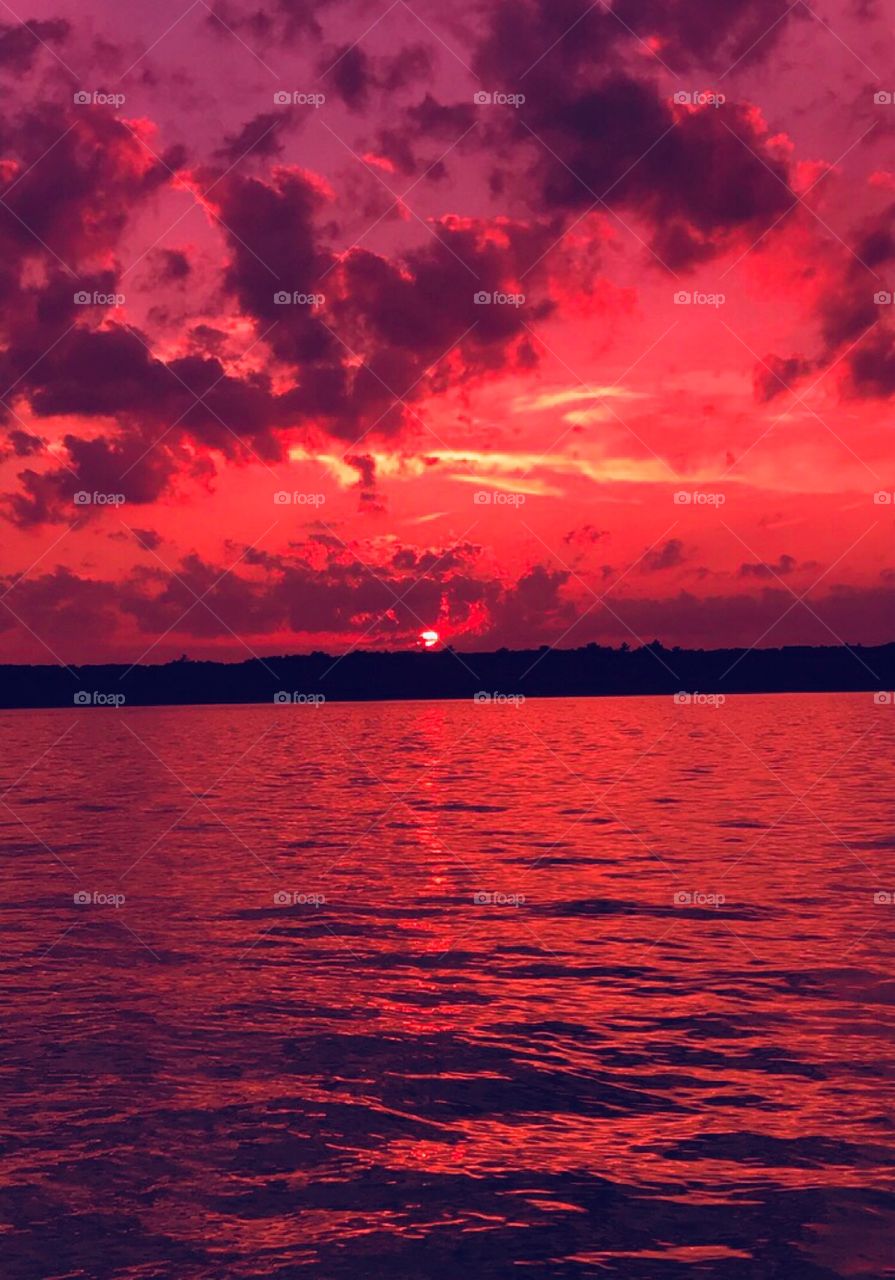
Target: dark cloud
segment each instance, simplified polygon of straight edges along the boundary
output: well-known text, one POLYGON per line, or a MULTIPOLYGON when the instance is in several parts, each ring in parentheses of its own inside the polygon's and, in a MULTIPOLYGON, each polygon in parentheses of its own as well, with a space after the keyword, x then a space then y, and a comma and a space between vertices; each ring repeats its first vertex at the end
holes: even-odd
POLYGON ((157 282, 162 284, 180 282, 188 278, 191 272, 191 265, 188 255, 182 250, 161 249, 158 253, 159 270, 157 282))
MULTIPOLYGON (((156 563, 134 568, 122 583, 98 581, 63 570, 0 580, 0 588, 15 587, 9 598, 18 615, 64 659, 73 660, 73 639, 90 641, 92 652, 108 652, 129 621, 145 636, 161 636, 170 629, 172 646, 188 637, 235 649, 233 631, 269 651, 271 640, 353 642, 365 647, 411 645, 422 626, 436 625, 462 649, 538 643, 578 645, 593 641, 616 644, 660 637, 668 645, 714 647, 759 642, 764 646, 789 644, 882 643, 890 640, 895 591, 888 581, 874 588, 833 587, 799 607, 785 588, 768 586, 756 595, 717 595, 701 598, 684 591, 669 599, 611 595, 611 609, 596 607, 586 613, 571 593, 570 575, 537 565, 512 582, 502 583, 476 569, 479 548, 449 550, 398 548, 386 564, 374 562, 372 573, 353 551, 331 538, 320 538, 323 563, 262 553, 243 559, 247 572, 190 555, 176 566, 176 576, 156 563)), ((19 622, 0 608, 0 631, 11 632, 19 622)))
POLYGON ((895 394, 895 327, 891 319, 892 267, 895 262, 895 205, 891 205, 857 228, 852 252, 840 259, 821 295, 817 314, 820 336, 819 351, 813 358, 769 356, 755 375, 756 397, 767 400, 784 390, 783 382, 791 386, 797 378, 841 364, 840 391, 847 397, 857 399, 888 398, 895 394))
POLYGON ((640 571, 644 573, 657 573, 678 567, 685 562, 684 543, 678 539, 669 539, 660 546, 649 550, 642 558, 639 565, 640 571))
POLYGON ((782 358, 772 354, 765 357, 761 363, 754 369, 753 384, 756 399, 762 402, 768 402, 783 394, 794 390, 796 383, 816 367, 815 363, 798 355, 782 358))
POLYGON ((850 380, 847 386, 848 392, 858 398, 890 398, 895 392, 895 334, 890 328, 873 334, 856 348, 848 360, 850 380))
MULTIPOLYGON (((301 555, 281 556, 262 553, 246 556, 240 568, 210 563, 196 554, 188 555, 170 572, 157 562, 136 566, 121 584, 98 583, 64 571, 28 578, 18 596, 17 608, 28 625, 39 625, 48 642, 71 656, 64 624, 77 608, 99 608, 107 639, 130 620, 144 636, 170 634, 176 641, 187 637, 231 644, 234 632, 258 642, 274 636, 351 638, 371 646, 393 643, 401 648, 414 641, 421 627, 437 625, 453 635, 547 636, 571 625, 575 606, 562 595, 570 575, 537 565, 507 585, 477 569, 481 548, 469 543, 424 549, 397 548, 386 562, 379 562, 369 547, 358 552, 328 536, 316 540, 315 563, 301 555)), ((148 531, 133 531, 140 540, 148 531)))
MULTIPOLYGON (((95 416, 127 420, 131 435, 148 445, 162 426, 173 441, 188 434, 230 456, 241 457, 245 447, 270 458, 280 457, 281 446, 272 429, 293 421, 284 402, 272 392, 269 377, 254 373, 243 379, 232 376, 218 358, 198 355, 179 357, 166 362, 152 356, 147 339, 135 329, 113 324, 104 329, 75 328, 65 334, 19 381, 18 392, 27 394, 33 413, 43 417, 66 415, 95 416)), ((90 448, 71 434, 64 440, 70 453, 90 448)))
POLYGON ((766 59, 784 34, 788 23, 806 19, 809 15, 804 6, 791 0, 728 0, 720 7, 711 0, 616 0, 611 10, 626 28, 645 41, 658 38, 662 58, 676 71, 694 67, 711 67, 723 74, 735 64, 740 66, 766 59))
POLYGON ((0 24, 0 68, 21 74, 30 70, 37 58, 47 46, 64 44, 70 34, 70 23, 63 19, 37 20, 33 19, 26 23, 18 24, 0 24))
POLYGON ((359 510, 370 512, 381 512, 385 511, 385 505, 377 490, 376 473, 376 463, 372 455, 349 455, 344 458, 347 465, 357 470, 358 474, 357 488, 359 492, 359 510))
POLYGON ((742 578, 751 578, 767 579, 784 577, 792 573, 797 567, 797 562, 795 558, 787 554, 782 554, 776 563, 758 562, 743 563, 738 570, 738 576, 742 578))
POLYGON ((288 114, 278 110, 259 114, 247 122, 238 133, 227 136, 223 144, 215 151, 216 156, 230 163, 234 164, 249 156, 268 159, 281 154, 284 146, 282 133, 288 114))
POLYGON ((585 524, 567 532, 563 537, 563 541, 568 545, 589 546, 600 540, 610 536, 609 531, 598 529, 591 524, 585 524))
POLYGON ((650 70, 664 62, 673 71, 712 66, 721 74, 729 70, 734 62, 767 58, 784 32, 788 23, 806 15, 801 6, 786 0, 732 0, 719 7, 710 0, 618 0, 610 7, 584 0, 498 0, 488 8, 488 28, 475 56, 475 69, 498 89, 521 87, 522 81, 536 85, 539 92, 556 81, 579 82, 609 65, 617 65, 628 55, 645 53, 650 46, 659 50, 650 70))
POLYGON ((59 567, 50 573, 18 576, 12 573, 2 580, 9 607, 0 607, 0 632, 20 629, 22 621, 48 648, 42 659, 49 661, 71 657, 73 640, 90 645, 92 651, 101 651, 115 632, 119 616, 119 600, 117 584, 81 576, 63 567, 59 567))
POLYGON ((891 641, 895 590, 888 586, 865 588, 835 586, 822 595, 813 594, 803 605, 796 604, 793 594, 782 586, 764 588, 758 595, 739 594, 713 595, 701 598, 684 591, 671 598, 635 598, 612 595, 609 601, 616 616, 598 608, 571 633, 566 643, 580 644, 592 639, 607 642, 632 641, 632 634, 649 639, 657 635, 667 644, 711 648, 757 644, 764 648, 792 644, 818 645, 887 643, 891 641))
POLYGON ((172 628, 176 634, 217 639, 228 638, 230 630, 251 637, 287 632, 305 636, 350 634, 374 644, 390 638, 401 644, 444 615, 457 627, 469 622, 474 607, 501 597, 499 585, 478 580, 469 572, 479 548, 432 549, 408 559, 395 552, 389 563, 368 567, 366 550, 362 561, 353 549, 328 538, 316 540, 325 559, 312 565, 295 557, 252 556, 252 563, 268 570, 264 581, 211 565, 195 555, 184 558, 175 576, 154 568, 135 572, 121 591, 122 608, 146 634, 161 634, 172 628), (206 605, 195 605, 196 596, 205 596, 206 605))
POLYGON ((694 61, 702 66, 714 59, 723 71, 753 43, 753 56, 765 56, 784 28, 789 6, 782 0, 739 0, 718 10, 706 0, 593 5, 584 0, 505 0, 489 10, 489 27, 476 52, 474 66, 486 91, 524 92, 525 104, 497 115, 486 107, 481 117, 491 152, 497 155, 501 120, 505 160, 498 181, 538 207, 576 216, 603 200, 612 208, 629 208, 652 226, 652 251, 673 271, 693 266, 725 250, 735 236, 755 238, 797 203, 789 181, 788 163, 775 148, 757 113, 731 99, 719 107, 676 106, 657 90, 658 63, 643 59, 649 41, 682 69, 694 61))
POLYGON ((775 219, 782 218, 793 202, 786 165, 773 155, 752 114, 733 103, 720 109, 674 109, 658 97, 653 86, 615 74, 598 87, 560 105, 534 109, 535 126, 555 156, 538 149, 535 164, 540 190, 548 206, 574 210, 591 207, 600 196, 613 206, 634 208, 656 228, 654 249, 671 269, 682 269, 726 248, 735 233, 764 231, 775 219))
POLYGON ((272 0, 272 3, 252 5, 240 7, 228 0, 218 0, 210 9, 207 21, 209 29, 223 39, 233 32, 242 31, 263 44, 323 39, 323 32, 318 16, 338 4, 341 0, 272 0))
POLYGON ((45 443, 42 439, 23 430, 17 428, 9 431, 8 440, 14 455, 18 457, 30 457, 43 451, 45 443))
POLYGON ((122 507, 106 502, 109 495, 120 496, 124 504, 146 504, 156 501, 171 481, 182 461, 168 449, 151 447, 139 436, 125 434, 112 438, 101 436, 86 440, 68 434, 63 440, 71 463, 42 472, 28 468, 18 474, 20 490, 2 495, 4 515, 23 529, 49 523, 72 523, 98 517, 111 511, 120 513, 122 507), (81 506, 74 495, 84 492, 90 495, 90 501, 81 506), (103 495, 103 500, 94 502, 94 494, 103 495))
POLYGON ((55 269, 63 264, 74 272, 83 258, 100 255, 115 246, 133 210, 168 181, 179 160, 171 151, 158 162, 111 109, 95 105, 84 107, 47 101, 30 105, 4 118, 0 136, 6 158, 15 162, 4 168, 0 186, 0 242, 4 259, 42 258, 55 269))
POLYGON ((228 175, 214 192, 230 235, 231 258, 224 277, 245 313, 252 315, 277 359, 295 370, 295 386, 282 397, 292 416, 322 423, 332 434, 352 439, 374 426, 382 435, 400 430, 411 417, 401 400, 414 401, 438 388, 440 364, 456 343, 463 363, 453 375, 461 381, 506 366, 515 343, 525 340, 526 324, 550 314, 551 304, 532 300, 523 306, 477 304, 476 293, 516 295, 520 273, 543 251, 551 231, 503 219, 496 237, 488 223, 449 217, 431 223, 431 239, 394 260, 358 247, 339 261, 321 243, 317 225, 325 206, 320 188, 299 171, 279 171, 271 182, 228 175), (276 302, 279 291, 290 298, 323 295, 323 305, 276 302))
POLYGON ((428 48, 422 44, 406 45, 393 55, 379 57, 371 56, 360 42, 331 48, 320 57, 318 72, 321 80, 328 90, 331 86, 350 110, 359 111, 367 108, 374 92, 394 94, 432 73, 432 59, 428 48))
POLYGON ((489 642, 518 647, 524 636, 526 643, 542 639, 556 640, 574 621, 580 609, 573 599, 563 597, 563 590, 571 580, 571 574, 564 570, 554 570, 544 565, 536 565, 521 576, 515 584, 492 595, 488 602, 490 614, 489 624, 485 631, 485 637, 489 642))
POLYGON ((156 550, 164 541, 163 536, 154 530, 135 528, 131 531, 134 538, 140 546, 147 550, 152 551, 156 550))

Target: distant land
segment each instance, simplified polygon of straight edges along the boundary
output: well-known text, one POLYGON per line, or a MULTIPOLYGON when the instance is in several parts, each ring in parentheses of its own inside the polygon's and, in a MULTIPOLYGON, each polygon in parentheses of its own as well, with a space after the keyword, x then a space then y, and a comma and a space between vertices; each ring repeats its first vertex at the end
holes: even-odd
POLYGON ((680 701, 747 693, 871 691, 882 695, 895 690, 895 643, 874 647, 861 646, 699 650, 669 649, 657 641, 643 647, 512 650, 461 652, 448 648, 426 652, 353 651, 343 656, 320 653, 252 659, 238 664, 182 659, 160 665, 0 666, 0 708, 95 707, 232 703, 294 703, 428 699, 494 699, 654 695, 691 695, 680 701))

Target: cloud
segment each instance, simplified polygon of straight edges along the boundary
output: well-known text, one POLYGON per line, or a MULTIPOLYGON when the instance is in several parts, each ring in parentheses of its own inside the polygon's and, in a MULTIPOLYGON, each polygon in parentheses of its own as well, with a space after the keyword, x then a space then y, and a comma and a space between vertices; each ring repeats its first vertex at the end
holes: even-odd
POLYGON ((443 363, 456 345, 460 357, 452 378, 459 383, 504 367, 527 332, 526 324, 550 315, 551 303, 478 305, 476 294, 516 296, 518 273, 532 260, 546 232, 505 218, 495 227, 483 220, 447 217, 432 221, 428 241, 393 259, 356 247, 338 260, 322 243, 317 223, 326 205, 325 191, 305 173, 281 167, 269 181, 228 175, 215 188, 215 200, 227 229, 231 255, 224 281, 244 312, 253 317, 277 359, 293 369, 294 384, 281 401, 292 416, 321 422, 331 434, 351 439, 372 428, 382 435, 400 432, 413 416, 408 406, 436 389, 443 363), (323 305, 283 305, 275 300, 280 291, 290 296, 323 295, 323 305))
POLYGON ((787 554, 782 554, 776 563, 756 562, 744 563, 739 567, 738 576, 742 578, 752 577, 762 579, 779 578, 791 574, 797 567, 797 562, 795 558, 787 554))
POLYGON ((601 203, 615 209, 626 208, 647 222, 650 249, 667 268, 680 272, 743 242, 747 245, 795 206, 787 153, 752 106, 729 99, 720 106, 677 106, 657 88, 657 74, 670 59, 676 71, 715 60, 723 72, 752 45, 751 57, 765 57, 792 17, 785 0, 737 1, 716 12, 706 0, 682 0, 676 4, 589 5, 585 0, 531 0, 527 3, 505 0, 489 10, 489 25, 475 53, 474 68, 487 89, 525 90, 524 110, 504 113, 503 128, 488 116, 489 146, 498 159, 499 186, 571 220, 601 203), (642 55, 650 48, 658 54, 651 64, 642 55))
MULTIPOLYGON (((122 581, 101 581, 63 569, 0 581, 16 613, 62 660, 75 661, 99 656, 132 660, 135 646, 145 648, 146 638, 168 636, 155 655, 176 651, 186 638, 203 642, 206 655, 245 654, 234 634, 267 653, 291 647, 405 647, 414 644, 421 626, 434 626, 461 649, 548 644, 621 643, 660 637, 666 645, 721 647, 758 643, 764 646, 786 644, 882 643, 890 640, 895 591, 887 580, 877 587, 834 586, 799 606, 785 588, 767 586, 758 593, 697 596, 685 591, 667 598, 610 594, 605 608, 581 597, 570 574, 537 564, 505 583, 484 570, 483 549, 470 543, 424 549, 392 545, 385 558, 369 544, 361 549, 321 534, 286 556, 263 552, 243 556, 236 568, 190 553, 169 570, 156 562, 132 568, 122 581)), ((12 614, 0 609, 0 630, 8 647, 15 644, 18 625, 12 614)))
POLYGON ((64 44, 70 35, 71 29, 69 22, 61 18, 45 20, 32 20, 19 24, 0 24, 0 67, 20 75, 32 69, 35 61, 45 47, 64 44))
POLYGON ((891 303, 878 301, 878 295, 892 298, 885 285, 889 270, 895 262, 895 204, 861 221, 853 237, 853 248, 838 255, 828 273, 815 310, 819 333, 818 351, 813 357, 769 355, 755 375, 756 398, 767 401, 793 386, 799 379, 816 372, 819 378, 826 369, 841 365, 839 391, 847 400, 889 399, 895 391, 895 327, 890 317, 891 303))
POLYGON ((611 537, 607 530, 601 530, 590 524, 585 524, 566 533, 563 537, 564 543, 568 545, 585 546, 591 546, 602 539, 611 537))
POLYGON ((331 86, 349 109, 358 112, 368 108, 372 96, 378 93, 393 95, 432 73, 432 57, 427 45, 419 43, 405 45, 392 55, 375 57, 368 53, 361 42, 328 48, 320 57, 318 75, 327 87, 331 86))
POLYGON ((242 126, 238 133, 227 136, 222 146, 217 149, 215 155, 228 162, 234 164, 250 156, 257 158, 270 158, 281 154, 284 147, 282 132, 287 115, 281 110, 258 114, 242 126))
POLYGON ((640 561, 639 568, 642 573, 660 573, 680 566, 685 562, 684 545, 680 539, 669 539, 660 546, 647 551, 640 561))

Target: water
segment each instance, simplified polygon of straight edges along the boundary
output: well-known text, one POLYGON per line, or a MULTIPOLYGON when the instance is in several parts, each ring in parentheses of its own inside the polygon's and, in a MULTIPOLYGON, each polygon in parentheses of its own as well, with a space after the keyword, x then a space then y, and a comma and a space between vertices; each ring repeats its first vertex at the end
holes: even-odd
POLYGON ((733 698, 718 710, 649 699, 541 701, 519 707, 450 703, 10 712, 0 716, 4 1050, 0 1084, 10 1109, 2 1150, 2 1275, 33 1278, 458 1277, 809 1278, 893 1276, 892 964, 895 710, 850 696, 733 698))

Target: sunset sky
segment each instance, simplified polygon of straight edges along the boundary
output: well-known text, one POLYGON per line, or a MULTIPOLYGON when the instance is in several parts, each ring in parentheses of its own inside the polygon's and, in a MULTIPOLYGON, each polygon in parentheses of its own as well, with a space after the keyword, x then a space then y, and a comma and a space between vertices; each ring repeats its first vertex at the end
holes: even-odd
POLYGON ((883 1, 687 0, 457 0, 281 0, 262 6, 230 0, 81 6, 47 0, 17 13, 2 4, 0 215, 3 338, 0 455, 0 662, 166 661, 181 654, 228 659, 314 649, 409 648, 428 627, 459 649, 653 641, 690 646, 873 643, 895 639, 893 400, 895 393, 895 43, 883 1))

